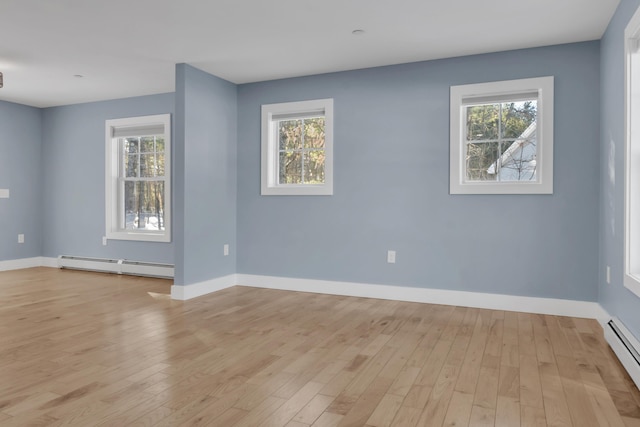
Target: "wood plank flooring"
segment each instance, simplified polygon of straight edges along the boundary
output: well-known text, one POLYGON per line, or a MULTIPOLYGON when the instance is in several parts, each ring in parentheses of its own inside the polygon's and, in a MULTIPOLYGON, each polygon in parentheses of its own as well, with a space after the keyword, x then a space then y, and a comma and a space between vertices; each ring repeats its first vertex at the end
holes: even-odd
POLYGON ((640 393, 605 343, 600 325, 594 320, 413 303, 236 287, 185 302, 169 299, 171 281, 39 268, 0 273, 0 426, 257 426, 318 427, 341 426, 640 426, 640 393))

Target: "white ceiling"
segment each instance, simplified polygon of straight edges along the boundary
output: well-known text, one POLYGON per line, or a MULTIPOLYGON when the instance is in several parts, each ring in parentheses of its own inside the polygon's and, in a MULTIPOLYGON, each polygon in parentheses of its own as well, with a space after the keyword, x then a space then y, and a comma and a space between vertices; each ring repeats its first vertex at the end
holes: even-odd
POLYGON ((0 90, 0 99, 34 106, 43 107, 174 91, 175 64, 184 62, 235 83, 242 83, 530 47, 600 39, 620 0, 269 0, 0 0, 0 72, 4 72, 4 88, 0 90), (365 29, 364 35, 351 35, 353 29, 365 29))

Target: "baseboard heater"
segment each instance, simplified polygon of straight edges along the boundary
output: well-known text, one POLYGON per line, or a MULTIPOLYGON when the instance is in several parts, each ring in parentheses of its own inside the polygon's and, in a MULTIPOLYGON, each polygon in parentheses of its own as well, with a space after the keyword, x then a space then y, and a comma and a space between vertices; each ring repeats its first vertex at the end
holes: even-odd
POLYGON ((60 255, 58 258, 58 267, 61 268, 113 273, 166 278, 174 278, 174 265, 170 264, 136 261, 121 259, 113 259, 60 255))
POLYGON ((636 385, 640 388, 640 344, 631 332, 617 319, 612 319, 605 325, 604 332, 605 338, 612 349, 633 380, 636 385))

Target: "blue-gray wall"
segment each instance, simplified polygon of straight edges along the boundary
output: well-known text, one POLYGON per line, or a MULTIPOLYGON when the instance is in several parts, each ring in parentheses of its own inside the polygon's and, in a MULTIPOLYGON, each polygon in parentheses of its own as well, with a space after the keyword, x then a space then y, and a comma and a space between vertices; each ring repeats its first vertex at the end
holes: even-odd
POLYGON ((100 257, 110 257, 172 263, 174 254, 173 243, 156 243, 110 240, 107 246, 102 246, 102 238, 105 234, 105 120, 110 119, 168 113, 174 113, 174 94, 156 95, 49 108, 43 110, 42 133, 43 176, 42 197, 42 223, 43 235, 42 256, 55 257, 61 254, 100 257))
POLYGON ((176 270, 175 285, 188 285, 236 273, 236 184, 237 166, 236 162, 237 148, 237 86, 185 64, 178 64, 176 68, 176 134, 174 152, 174 184, 175 206, 174 215, 176 252, 175 257, 176 270), (223 256, 223 244, 230 244, 230 256, 223 256))
POLYGON ((590 42, 393 66, 237 86, 189 66, 177 65, 176 93, 52 108, 41 110, 1 102, 0 159, 6 163, 7 140, 21 139, 20 152, 11 158, 27 157, 0 169, 0 188, 11 187, 12 198, 0 200, 0 239, 15 242, 18 232, 26 232, 27 245, 1 245, 0 260, 42 255, 52 257, 62 253, 176 262, 176 285, 196 283, 238 272, 243 273, 450 289, 594 301, 598 299, 599 265, 612 264, 615 285, 600 289, 601 302, 616 315, 633 319, 635 306, 621 286, 622 258, 621 229, 608 233, 611 222, 622 223, 622 112, 622 51, 617 42, 635 1, 623 1, 602 43, 590 42), (449 89, 451 85, 548 75, 555 76, 555 183, 553 195, 449 196, 449 89), (174 165, 173 244, 114 241, 101 245, 104 228, 104 120, 114 118, 174 112, 174 165), (319 197, 260 196, 260 108, 261 104, 330 97, 335 99, 335 195, 319 197), (610 185, 606 171, 611 139, 616 149, 616 186, 610 185), (24 182, 31 197, 23 205, 16 193, 21 187, 12 180, 24 182), (385 263, 387 249, 397 250, 397 264, 385 263), (602 134, 600 125, 600 72, 602 76, 602 134), (222 257, 222 245, 231 245, 231 255, 222 257), (7 170, 12 182, 2 183, 7 170), (602 255, 598 259, 598 228, 602 255))
POLYGON ((597 300, 598 255, 599 117, 599 42, 572 44, 241 85, 238 90, 238 273, 411 286, 593 301, 597 300), (449 91, 450 85, 554 75, 555 81, 554 195, 449 195, 449 91), (334 196, 260 196, 260 104, 312 99, 335 98, 334 196), (397 250, 397 264, 386 264, 386 250, 397 250))
POLYGON ((47 217, 43 210, 42 195, 41 120, 42 113, 40 109, 7 102, 0 101, 0 189, 10 189, 10 199, 0 199, 0 261, 41 256, 42 246, 42 222, 47 217), (18 245, 17 240, 19 233, 25 234, 25 243, 18 245))
POLYGON ((636 336, 640 338, 640 299, 623 286, 624 262, 624 122, 624 29, 640 4, 639 0, 622 0, 601 41, 601 133, 600 159, 601 179, 600 185, 601 199, 600 208, 601 220, 600 224, 599 301, 610 314, 619 317, 636 336), (611 266, 611 285, 606 284, 606 265, 611 266))

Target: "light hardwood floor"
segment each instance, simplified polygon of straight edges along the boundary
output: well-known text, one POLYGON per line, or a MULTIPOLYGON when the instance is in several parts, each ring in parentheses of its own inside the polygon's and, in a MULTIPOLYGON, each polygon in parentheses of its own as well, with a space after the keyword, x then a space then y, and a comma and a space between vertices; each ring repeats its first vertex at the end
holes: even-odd
POLYGON ((168 297, 171 281, 40 268, 0 273, 0 426, 192 426, 467 426, 640 426, 640 394, 606 345, 598 322, 591 320, 468 308, 235 287, 186 302, 173 301, 168 297))

